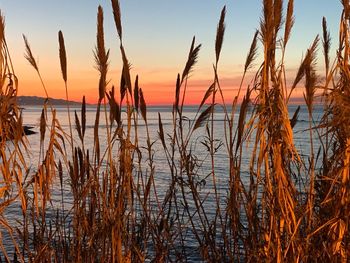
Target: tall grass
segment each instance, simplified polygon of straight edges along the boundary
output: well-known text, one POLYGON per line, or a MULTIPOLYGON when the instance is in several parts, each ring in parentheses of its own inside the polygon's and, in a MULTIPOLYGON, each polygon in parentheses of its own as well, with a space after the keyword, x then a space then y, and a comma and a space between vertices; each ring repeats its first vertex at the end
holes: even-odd
MULTIPOLYGON (((285 64, 285 54, 294 23, 294 1, 264 0, 259 29, 254 36, 245 61, 240 87, 234 98, 225 98, 219 76, 219 62, 225 34, 226 7, 222 9, 217 28, 212 82, 204 94, 193 119, 187 119, 185 109, 188 80, 196 65, 201 47, 193 37, 185 67, 175 80, 171 128, 165 129, 161 114, 158 114, 158 137, 153 139, 147 113, 147 91, 142 91, 141 78, 133 77, 123 40, 120 2, 112 0, 111 3, 122 60, 119 92, 106 81, 109 65, 109 51, 104 45, 104 10, 98 6, 95 63, 100 76, 97 87, 99 96, 93 130, 93 146, 86 138, 87 121, 85 96, 79 113, 75 111, 73 125, 69 103, 68 70, 69 66, 62 31, 58 32, 59 52, 63 82, 66 93, 69 131, 62 129, 54 107, 47 101, 43 106, 40 122, 40 156, 37 164, 26 164, 24 154, 30 149, 23 133, 21 113, 16 101, 18 85, 6 42, 4 18, 0 13, 0 84, 1 90, 0 119, 1 170, 0 193, 0 228, 8 232, 13 244, 5 244, 0 237, 1 260, 27 262, 163 262, 167 261, 248 262, 348 262, 350 257, 349 228, 350 205, 349 176, 350 154, 349 25, 350 6, 347 1, 342 1, 344 10, 340 19, 339 44, 334 63, 330 61, 330 40, 326 19, 322 21, 323 34, 322 39, 325 67, 323 79, 317 74, 316 67, 319 39, 318 35, 306 52, 293 82, 288 81, 285 64), (294 128, 298 120, 299 107, 293 116, 289 116, 289 100, 297 87, 303 87, 305 102, 308 111, 310 154, 304 158, 294 144, 294 128), (160 149, 166 161, 167 186, 158 184, 157 161, 154 154, 160 149), (21 206, 22 216, 14 226, 8 222, 5 213, 8 206, 17 204, 21 206), (320 96, 324 106, 322 121, 316 125, 313 118, 316 96, 320 96), (222 178, 218 173, 218 155, 223 153, 227 156, 227 176, 222 178), (60 186, 61 198, 59 206, 53 204, 51 196, 54 184, 60 186), (223 127, 217 127, 216 111, 221 108, 224 116, 223 127), (247 83, 246 79, 254 64, 258 64, 254 77, 247 83), (65 189, 69 189, 73 202, 68 204, 65 199, 65 189), (145 140, 141 140, 139 128, 145 126, 145 140), (224 138, 217 138, 217 128, 224 130, 224 138), (243 154, 249 154, 249 165, 244 165, 243 154), (260 45, 262 52, 262 61, 256 61, 260 45), (221 190, 222 185, 227 185, 227 192, 221 190), (106 123, 106 129, 99 129, 102 123, 106 123), (238 101, 244 91, 244 99, 238 101)), ((47 98, 48 92, 28 41, 24 36, 26 58, 40 79, 47 98)))

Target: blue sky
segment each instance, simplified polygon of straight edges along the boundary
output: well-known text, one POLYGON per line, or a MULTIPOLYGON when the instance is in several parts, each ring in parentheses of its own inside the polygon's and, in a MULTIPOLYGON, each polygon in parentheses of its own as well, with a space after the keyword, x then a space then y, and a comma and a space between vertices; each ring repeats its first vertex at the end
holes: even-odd
MULTIPOLYGON (((222 76, 227 78, 235 76, 240 73, 253 35, 259 24, 262 2, 258 0, 233 0, 229 1, 199 0, 179 0, 175 1, 157 0, 121 0, 122 17, 124 44, 130 61, 136 74, 143 76, 147 83, 169 82, 176 78, 176 73, 182 71, 193 35, 202 46, 196 73, 200 79, 210 74, 215 56, 214 45, 217 24, 222 6, 227 5, 226 31, 220 66, 222 76)), ((34 74, 23 57, 24 49, 22 34, 27 36, 47 82, 53 86, 60 82, 57 35, 58 29, 63 31, 66 43, 70 76, 77 81, 92 80, 96 75, 92 51, 95 44, 97 6, 104 7, 106 46, 111 49, 111 71, 117 73, 121 66, 118 42, 112 14, 110 1, 62 0, 58 1, 38 0, 32 1, 0 0, 0 8, 6 19, 6 36, 19 78, 25 83, 22 93, 35 92, 34 83, 34 74)), ((341 13, 340 0, 295 0, 295 24, 287 51, 286 63, 292 71, 297 67, 302 56, 317 34, 322 34, 322 17, 326 16, 332 36, 333 51, 336 47, 338 26, 341 13)), ((111 81, 117 83, 119 76, 110 75, 111 81)), ((72 91, 78 92, 80 87, 73 86, 72 91)))

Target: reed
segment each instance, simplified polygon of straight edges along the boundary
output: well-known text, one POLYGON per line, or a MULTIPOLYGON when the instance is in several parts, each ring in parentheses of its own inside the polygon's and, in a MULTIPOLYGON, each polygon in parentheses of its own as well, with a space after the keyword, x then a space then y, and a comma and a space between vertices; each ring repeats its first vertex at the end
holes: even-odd
MULTIPOLYGON (((219 75, 219 61, 224 42, 226 7, 222 9, 216 31, 213 77, 192 119, 186 116, 186 104, 188 83, 199 57, 201 46, 193 37, 184 67, 174 80, 174 101, 169 125, 158 112, 158 128, 151 125, 147 102, 147 90, 142 89, 141 77, 133 75, 123 41, 120 1, 110 0, 121 58, 119 91, 106 80, 109 67, 109 51, 104 45, 104 11, 100 5, 97 10, 96 48, 93 53, 99 76, 97 88, 98 100, 93 128, 93 144, 87 138, 87 105, 83 96, 80 113, 75 110, 73 123, 69 104, 68 67, 63 32, 58 32, 59 58, 66 92, 69 132, 62 128, 54 107, 48 101, 43 105, 40 121, 40 156, 37 164, 27 164, 24 157, 30 149, 28 142, 23 133, 21 113, 16 101, 18 89, 17 81, 6 42, 4 18, 0 12, 0 174, 0 228, 11 237, 11 245, 0 238, 0 260, 20 262, 185 262, 193 260, 211 262, 349 262, 350 175, 349 68, 349 3, 341 0, 344 10, 340 19, 339 44, 335 61, 331 63, 331 41, 325 18, 320 25, 323 30, 322 41, 325 66, 325 78, 320 77, 316 70, 319 36, 315 38, 306 52, 294 79, 290 85, 285 67, 285 57, 288 41, 292 36, 294 20, 294 1, 264 0, 260 25, 254 36, 243 67, 240 87, 233 98, 225 98, 219 75), (295 128, 298 122, 299 106, 291 119, 289 115, 289 101, 296 88, 303 87, 308 116, 309 155, 305 157, 294 143, 295 128), (13 225, 9 223, 6 213, 8 206, 19 204, 23 218, 13 225), (316 124, 313 118, 317 95, 322 99, 324 109, 320 124, 316 124), (218 172, 218 161, 224 155, 227 169, 224 176, 218 172), (57 206, 52 198, 53 189, 58 186, 61 197, 57 206), (216 124, 217 110, 222 110, 224 118, 223 124, 216 124), (73 202, 68 203, 64 195, 68 188, 73 202), (159 182, 161 172, 167 176, 166 184, 159 182), (165 163, 159 166, 157 154, 162 154, 165 163), (224 138, 218 138, 217 127, 224 131, 224 138), (256 71, 247 84, 247 72, 256 71), (260 62, 257 55, 260 48, 263 55, 260 62), (238 101, 244 91, 243 101, 238 101), (248 155, 249 166, 244 159, 248 155)), ((28 41, 24 35, 25 57, 38 75, 47 98, 49 94, 28 41)))

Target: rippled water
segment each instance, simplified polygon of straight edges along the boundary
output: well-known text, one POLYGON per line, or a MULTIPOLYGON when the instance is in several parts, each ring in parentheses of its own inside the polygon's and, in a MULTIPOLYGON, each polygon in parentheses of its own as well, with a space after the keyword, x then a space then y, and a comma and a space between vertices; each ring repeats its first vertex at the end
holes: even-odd
MULTIPOLYGON (((151 141, 155 141, 153 147, 154 151, 155 169, 155 183, 157 187, 157 193, 161 199, 164 196, 169 185, 171 179, 169 167, 158 135, 158 111, 161 115, 165 134, 172 132, 172 118, 171 107, 149 107, 147 115, 151 141)), ((200 127, 195 133, 190 145, 194 153, 202 163, 198 172, 202 177, 206 183, 203 187, 205 194, 209 193, 208 197, 205 202, 206 210, 208 217, 215 215, 215 201, 210 177, 206 179, 211 170, 211 166, 210 157, 208 152, 201 142, 205 139, 205 127, 200 127)), ((32 126, 34 131, 39 133, 28 136, 30 152, 28 156, 26 156, 28 164, 31 164, 32 172, 37 167, 40 149, 39 121, 42 107, 26 107, 23 111, 23 119, 24 125, 32 126)), ((300 109, 298 122, 294 129, 294 136, 295 144, 300 153, 307 157, 310 151, 308 114, 305 106, 300 109)), ((222 145, 217 152, 215 159, 215 168, 217 179, 217 183, 219 194, 225 197, 228 190, 229 168, 225 145, 222 145)), ((96 107, 87 107, 87 120, 85 141, 87 147, 93 148, 93 129, 96 111, 96 107)), ((224 115, 222 109, 217 108, 215 115, 215 137, 223 143, 225 139, 224 124, 224 115)), ((242 163, 242 182, 248 184, 249 180, 248 176, 250 156, 251 149, 253 141, 244 148, 242 163)), ((6 214, 11 223, 15 224, 15 221, 21 217, 20 210, 18 204, 13 204, 7 209, 6 214)), ((65 107, 57 107, 57 116, 63 129, 68 132, 69 128, 68 124, 67 111, 65 107)), ((72 205, 72 198, 68 176, 65 176, 64 201, 66 206, 72 205)), ((61 195, 58 178, 53 187, 52 197, 54 206, 60 206, 61 195)), ((140 116, 138 129, 139 131, 139 144, 146 146, 146 131, 144 123, 140 116)), ((101 152, 103 152, 106 139, 106 131, 104 123, 104 114, 102 113, 99 133, 102 147, 101 152)), ((193 120, 196 115, 197 107, 185 107, 184 114, 189 120, 193 120)), ((316 125, 322 112, 321 106, 314 111, 314 119, 316 125)), ((80 117, 80 108, 72 108, 72 120, 74 124, 74 110, 80 117)), ((144 151, 142 166, 147 168, 147 155, 144 151)), ((291 118, 297 106, 289 106, 291 118)), ((5 235, 4 240, 5 245, 10 242, 9 237, 5 235)), ((78 143, 78 136, 74 129, 74 136, 78 143)), ((234 119, 238 120, 239 110, 234 119)), ((223 205, 225 201, 223 197, 222 201, 223 205)), ((318 146, 316 141, 315 148, 318 146)))

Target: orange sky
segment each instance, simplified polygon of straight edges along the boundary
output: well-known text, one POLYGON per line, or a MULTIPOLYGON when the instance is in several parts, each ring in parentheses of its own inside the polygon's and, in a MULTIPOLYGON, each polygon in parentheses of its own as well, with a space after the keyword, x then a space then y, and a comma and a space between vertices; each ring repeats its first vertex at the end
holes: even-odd
MULTIPOLYGON (((150 68, 131 67, 132 79, 132 83, 135 79, 137 73, 139 76, 139 85, 142 89, 147 103, 161 105, 172 104, 174 99, 176 78, 178 72, 182 72, 182 68, 178 71, 173 67, 148 69, 150 68)), ((98 87, 99 73, 93 67, 89 70, 80 70, 76 68, 72 70, 68 70, 68 87, 70 100, 81 101, 82 96, 86 96, 88 103, 96 103, 98 98, 98 87)), ((195 70, 192 73, 188 81, 186 96, 186 104, 196 104, 200 103, 206 91, 213 81, 214 76, 212 70, 195 66, 195 70)), ((21 76, 20 81, 19 95, 45 96, 44 90, 39 79, 36 75, 36 72, 27 64, 24 72, 21 67, 16 73, 21 76)), ((65 87, 60 73, 59 63, 56 69, 48 67, 43 68, 41 74, 50 97, 65 99, 65 87)), ((220 84, 224 92, 226 102, 230 103, 233 97, 237 95, 237 91, 241 80, 241 74, 238 72, 231 73, 223 70, 223 74, 220 78, 220 84)), ((109 90, 113 84, 118 92, 119 89, 120 70, 110 70, 108 74, 109 83, 106 90, 109 90)), ((245 82, 245 86, 252 79, 252 75, 248 75, 245 82)))
MULTIPOLYGON (((177 75, 176 69, 172 68, 156 69, 152 70, 137 68, 132 68, 132 83, 137 75, 134 72, 141 72, 139 75, 139 86, 142 88, 147 104, 152 105, 168 105, 174 103, 176 77, 177 75)), ((68 80, 69 100, 80 101, 85 95, 88 103, 96 103, 98 98, 98 87, 99 73, 93 68, 90 70, 75 70, 72 72, 68 72, 68 80)), ((202 69, 194 71, 188 81, 185 104, 196 104, 200 103, 206 91, 213 81, 213 73, 208 69, 202 69)), ((20 79, 19 95, 40 96, 44 98, 45 94, 40 81, 35 72, 30 67, 25 72, 20 79)), ((65 99, 65 87, 59 70, 53 70, 48 68, 44 68, 43 78, 50 97, 65 99), (44 77, 49 75, 51 78, 44 77)), ((241 82, 242 74, 238 72, 233 72, 230 76, 229 72, 224 72, 220 78, 220 84, 223 91, 226 103, 231 103, 233 98, 237 95, 240 82, 241 82)), ((108 75, 109 83, 106 90, 110 90, 113 84, 119 92, 120 70, 110 70, 108 75)), ((251 82, 255 73, 253 69, 247 75, 243 84, 243 90, 241 93, 240 98, 244 97, 244 90, 251 82)), ((300 87, 294 91, 294 97, 303 97, 303 88, 300 87)), ((291 80, 295 75, 295 69, 288 72, 291 80)), ((119 98, 118 91, 116 96, 119 98)))
MULTIPOLYGON (((139 83, 148 104, 172 104, 175 92, 176 75, 182 72, 186 61, 192 38, 195 34, 197 44, 202 44, 197 65, 195 67, 188 84, 186 103, 191 104, 199 103, 213 80, 213 72, 212 65, 215 60, 215 39, 216 29, 222 7, 227 5, 226 29, 219 67, 219 73, 221 84, 227 103, 231 102, 237 91, 241 78, 244 63, 254 32, 258 28, 261 11, 261 0, 213 1, 189 1, 181 0, 169 2, 155 0, 147 1, 121 1, 124 46, 131 66, 132 82, 139 74, 139 83), (182 7, 186 3, 186 10, 182 7)), ((97 102, 99 74, 94 66, 93 50, 96 44, 96 21, 97 5, 103 5, 105 16, 105 36, 106 48, 110 50, 110 70, 108 76, 109 81, 108 90, 114 85, 119 89, 120 70, 122 65, 116 31, 109 1, 86 1, 80 0, 70 1, 64 0, 55 2, 40 0, 25 2, 5 1, 0 4, 0 9, 5 15, 7 41, 20 85, 19 95, 46 96, 36 73, 24 58, 24 48, 22 32, 28 37, 34 56, 37 60, 42 76, 50 97, 65 98, 65 89, 59 66, 57 33, 61 29, 65 37, 68 63, 68 80, 69 98, 79 102, 84 94, 89 103, 97 102)), ((293 79, 299 62, 317 34, 322 32, 322 17, 326 16, 333 41, 332 54, 335 54, 338 25, 341 9, 340 1, 319 0, 316 6, 311 1, 295 0, 295 23, 285 56, 288 81, 293 79)), ((255 71, 262 61, 262 49, 259 43, 259 55, 254 68, 247 77, 244 87, 250 82, 255 71)), ((323 69, 322 50, 319 50, 319 68, 323 69)), ((302 96, 302 89, 298 89, 294 96, 302 96)))

